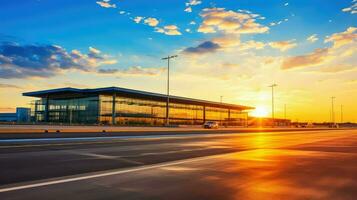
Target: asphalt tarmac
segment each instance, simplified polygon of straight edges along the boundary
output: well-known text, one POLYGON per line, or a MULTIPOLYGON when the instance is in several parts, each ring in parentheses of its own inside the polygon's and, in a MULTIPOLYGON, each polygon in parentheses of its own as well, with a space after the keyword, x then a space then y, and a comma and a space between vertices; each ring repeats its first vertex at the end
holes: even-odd
POLYGON ((226 134, 212 134, 156 135, 99 137, 8 139, 0 139, 0 199, 191 199, 357 199, 357 130, 335 130, 323 131, 303 131, 226 134))

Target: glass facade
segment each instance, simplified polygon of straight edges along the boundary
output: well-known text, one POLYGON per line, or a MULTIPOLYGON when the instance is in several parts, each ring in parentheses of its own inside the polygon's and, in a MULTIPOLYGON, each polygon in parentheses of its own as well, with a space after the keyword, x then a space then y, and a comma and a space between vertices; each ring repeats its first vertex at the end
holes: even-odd
POLYGON ((98 97, 94 96, 94 97, 73 98, 67 99, 48 99, 44 98, 37 100, 32 103, 31 114, 32 119, 37 122, 67 123, 72 124, 94 124, 98 122, 98 97))
POLYGON ((147 100, 117 96, 115 98, 115 111, 113 114, 113 96, 111 95, 100 95, 100 116, 99 121, 103 124, 112 124, 113 120, 113 115, 114 113, 115 120, 115 124, 122 125, 141 124, 158 125, 163 124, 166 114, 166 103, 157 101, 147 100))
POLYGON ((204 119, 203 120, 204 110, 203 112, 204 107, 202 106, 185 104, 171 103, 170 104, 170 108, 169 113, 170 123, 175 124, 202 124, 204 119))
MULTIPOLYGON (((113 113, 113 95, 99 95, 100 103, 99 123, 104 124, 113 124, 113 115, 115 118, 114 123, 118 125, 161 125, 165 124, 166 116, 166 102, 151 100, 147 100, 135 98, 131 98, 122 96, 115 96, 115 113, 113 113)), ((234 110, 212 107, 206 107, 201 105, 197 105, 177 103, 170 103, 169 116, 170 124, 177 124, 198 125, 204 123, 204 121, 217 121, 226 122, 227 125, 234 123, 237 125, 241 124, 246 117, 246 113, 244 113, 239 110, 234 110), (232 118, 230 118, 230 113, 232 113, 232 118)))
MULTIPOLYGON (((95 94, 97 95, 82 97, 68 97, 64 96, 61 98, 42 98, 32 102, 31 116, 33 121, 40 122, 60 123, 71 124, 106 124, 127 125, 164 125, 166 121, 166 101, 161 101, 148 98, 129 97, 118 94, 114 95, 110 94, 95 94)), ((170 102, 169 116, 170 124, 176 124, 199 125, 204 123, 204 121, 218 121, 225 125, 244 125, 247 114, 237 109, 220 108, 212 106, 188 104, 184 103, 170 102)))
POLYGON ((246 112, 244 112, 236 110, 230 110, 229 116, 230 115, 228 122, 229 120, 229 125, 234 125, 232 126, 241 125, 248 125, 246 124, 247 122, 247 117, 248 117, 246 112))
POLYGON ((209 121, 221 121, 228 120, 229 118, 229 109, 218 108, 212 107, 206 107, 206 120, 209 121))

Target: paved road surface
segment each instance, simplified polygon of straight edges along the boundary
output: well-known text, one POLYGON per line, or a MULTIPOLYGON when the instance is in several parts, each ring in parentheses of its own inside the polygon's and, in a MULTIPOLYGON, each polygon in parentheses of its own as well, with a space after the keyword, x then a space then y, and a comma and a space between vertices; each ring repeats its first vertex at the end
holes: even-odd
POLYGON ((357 130, 342 130, 340 131, 280 132, 268 133, 220 134, 204 135, 200 134, 167 136, 147 136, 99 138, 80 138, 72 139, 64 138, 16 140, 0 140, 0 199, 190 199, 357 199, 357 130))

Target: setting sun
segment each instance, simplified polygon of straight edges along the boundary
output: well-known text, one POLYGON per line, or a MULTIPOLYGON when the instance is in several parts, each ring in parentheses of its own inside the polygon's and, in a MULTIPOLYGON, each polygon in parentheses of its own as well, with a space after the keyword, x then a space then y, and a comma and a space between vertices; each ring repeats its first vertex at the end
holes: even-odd
POLYGON ((268 113, 268 108, 265 106, 257 106, 255 110, 253 111, 252 111, 251 115, 257 117, 267 117, 269 112, 268 113))

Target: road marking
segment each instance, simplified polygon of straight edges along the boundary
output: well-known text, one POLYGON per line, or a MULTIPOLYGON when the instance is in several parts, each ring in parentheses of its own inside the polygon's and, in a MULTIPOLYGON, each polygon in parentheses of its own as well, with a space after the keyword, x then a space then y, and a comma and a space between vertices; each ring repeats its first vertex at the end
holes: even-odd
POLYGON ((157 168, 170 166, 187 163, 200 161, 219 157, 223 157, 233 153, 225 153, 223 154, 215 155, 200 157, 181 160, 156 164, 137 167, 133 168, 125 169, 114 171, 101 173, 90 175, 81 176, 72 178, 68 178, 50 181, 36 183, 32 184, 16 186, 13 187, 3 188, 0 189, 0 193, 1 193, 20 190, 40 187, 65 183, 77 181, 90 179, 121 174, 134 172, 139 171, 152 169, 157 168))
MULTIPOLYGON (((111 144, 107 142, 82 142, 78 143, 74 142, 72 143, 63 143, 45 144, 38 144, 20 145, 16 145, 4 146, 0 146, 0 149, 15 148, 33 147, 38 147, 55 146, 59 146, 82 145, 100 144, 111 144)), ((110 143, 123 142, 121 141, 113 141, 110 143)))
MULTIPOLYGON (((43 138, 23 139, 0 139, 0 143, 24 142, 39 142, 60 141, 67 141, 96 140, 100 140, 121 139, 151 139, 170 138, 174 138, 185 137, 190 136, 188 137, 201 136, 220 136, 224 135, 222 133, 210 134, 204 134, 200 133, 198 134, 175 134, 151 135, 131 136, 113 136, 93 137, 82 137, 62 138, 43 138)), ((230 133, 232 135, 239 134, 241 133, 230 133)))
MULTIPOLYGON (((151 169, 170 166, 187 163, 200 161, 215 158, 222 157, 233 154, 235 153, 223 153, 223 154, 208 156, 194 158, 169 162, 160 163, 158 164, 148 165, 132 168, 113 170, 115 171, 98 172, 94 174, 94 173, 90 175, 78 175, 77 177, 71 176, 73 178, 67 177, 62 177, 55 179, 47 180, 42 180, 44 182, 39 181, 36 183, 33 182, 32 184, 22 185, 18 184, 18 186, 7 187, 3 188, 0 187, 0 193, 20 190, 39 187, 59 184, 83 180, 96 178, 115 175, 133 172, 151 169)), ((345 137, 347 136, 342 136, 345 137)))
MULTIPOLYGON (((122 142, 126 141, 130 141, 130 139, 147 140, 175 139, 180 138, 189 137, 193 138, 197 137, 201 138, 212 137, 223 137, 230 136, 234 137, 239 136, 247 136, 240 133, 220 133, 218 134, 211 134, 207 135, 197 134, 193 134, 161 135, 139 136, 122 136, 100 137, 94 137, 72 138, 48 138, 26 139, 0 139, 0 149, 21 148, 56 146, 84 145, 99 144, 110 144, 106 141, 94 141, 97 140, 105 140, 118 139, 110 141, 112 143, 122 142), (17 142, 30 142, 53 141, 63 141, 63 140, 67 141, 76 140, 81 140, 84 142, 61 143, 33 144, 29 144, 17 145, 15 144, 6 146, 2 146, 2 144, 17 142), (92 140, 94 142, 88 142, 92 140), (88 140, 87 142, 84 140, 88 140)), ((272 135, 272 134, 276 135, 285 134, 300 134, 302 131, 286 131, 284 132, 260 132, 250 133, 250 137, 255 134, 260 134, 264 133, 265 135, 268 134, 272 135)), ((322 130, 312 130, 308 132, 309 134, 319 132, 322 130)), ((342 131, 341 129, 336 131, 342 131)))
MULTIPOLYGON (((185 136, 193 137, 198 136, 203 137, 207 137, 208 135, 205 136, 197 134, 186 134, 184 135, 162 135, 140 136, 122 136, 100 137, 94 137, 72 138, 48 138, 26 139, 6 139, 0 140, 0 144, 4 143, 4 144, 8 143, 21 142, 28 142, 61 141, 85 141, 83 142, 64 143, 44 144, 32 144, 18 145, 0 146, 0 150, 2 148, 11 148, 32 147, 54 146, 82 145, 95 144, 100 144, 107 143, 106 141, 100 142, 96 142, 94 141, 96 140, 107 140, 109 141, 113 139, 121 139, 121 141, 119 140, 114 141, 116 142, 127 141, 131 139, 140 139, 145 140, 149 139, 153 140, 168 139, 172 139, 179 138, 185 136), (93 141, 95 142, 90 142, 89 141, 93 141), (87 140, 88 142, 84 142, 87 140)), ((214 137, 212 136, 223 136, 221 135, 212 134, 208 136, 214 137)))
POLYGON ((157 155, 162 155, 169 154, 178 153, 187 152, 198 151, 212 149, 211 147, 204 147, 202 148, 187 149, 177 150, 168 151, 160 152, 155 152, 141 153, 140 156, 144 156, 157 155))
MULTIPOLYGON (((88 140, 94 140, 103 139, 101 140, 110 139, 130 139, 134 138, 136 139, 160 137, 175 137, 180 135, 145 135, 143 136, 113 136, 93 137, 81 137, 61 138, 43 138, 23 139, 2 139, 1 138, 0 143, 20 142, 40 142, 47 141, 45 142, 52 141, 69 141, 88 140)), ((184 134, 188 136, 195 135, 199 135, 197 134, 184 134)))
POLYGON ((76 153, 78 152, 73 152, 74 154, 81 155, 85 156, 92 157, 99 159, 103 159, 116 160, 120 160, 124 162, 140 165, 142 165, 145 163, 140 162, 127 159, 120 156, 113 156, 100 154, 92 153, 87 153, 83 152, 83 153, 80 152, 76 153))
MULTIPOLYGON (((215 137, 236 136, 241 135, 246 132, 236 133, 228 132, 226 133, 206 134, 202 133, 192 134, 174 134, 156 135, 134 136, 117 136, 89 137, 85 137, 63 138, 44 138, 22 139, 0 139, 0 145, 3 144, 21 142, 19 143, 28 142, 40 142, 63 141, 63 142, 70 141, 84 141, 81 143, 70 143, 48 144, 40 144, 18 145, 0 146, 0 148, 12 148, 31 147, 54 146, 59 146, 89 144, 95 144, 106 143, 104 142, 95 142, 89 143, 89 141, 102 140, 106 140, 119 139, 123 140, 138 139, 149 139, 153 140, 154 139, 158 140, 163 139, 171 139, 187 137, 215 137)), ((280 132, 263 132, 266 134, 287 134, 285 133, 294 134, 299 133, 302 131, 284 131, 280 132)), ((316 132, 320 132, 322 130, 311 130, 308 132, 312 133, 316 132)), ((255 134, 259 134, 262 132, 248 132, 250 135, 255 134)))
MULTIPOLYGON (((95 142, 95 140, 105 140, 109 141, 113 139, 119 139, 114 142, 128 141, 131 139, 153 140, 168 139, 174 139, 187 137, 191 137, 193 138, 198 137, 202 138, 209 137, 221 137, 228 136, 227 134, 211 134, 207 135, 197 134, 179 134, 175 135, 158 135, 136 136, 122 136, 100 137, 93 137, 71 138, 46 138, 24 139, 0 139, 0 145, 3 144, 18 142, 36 142, 65 141, 82 141, 84 142, 70 143, 38 144, 11 145, 5 146, 0 146, 0 148, 10 148, 33 147, 56 146, 78 145, 91 144, 99 144, 106 143, 105 141, 101 142, 95 142), (88 142, 92 140, 94 142, 88 142)), ((240 133, 229 133, 229 136, 235 136, 242 134, 240 133)))

